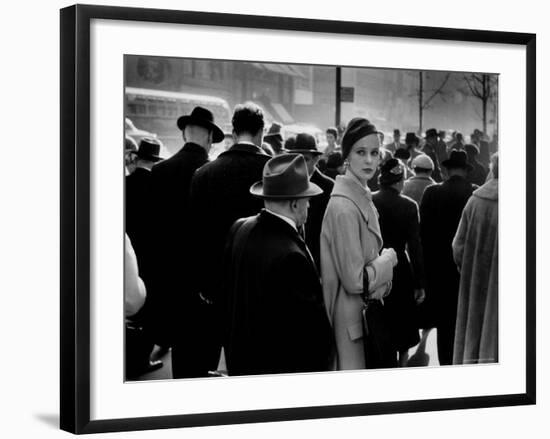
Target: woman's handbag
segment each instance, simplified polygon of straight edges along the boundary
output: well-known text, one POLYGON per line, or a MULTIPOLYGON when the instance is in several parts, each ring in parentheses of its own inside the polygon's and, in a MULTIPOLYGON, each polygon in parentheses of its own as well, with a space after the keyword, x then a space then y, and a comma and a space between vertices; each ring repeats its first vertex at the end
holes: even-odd
POLYGON ((379 368, 386 368, 397 367, 397 351, 394 349, 389 324, 382 301, 378 300, 366 299, 362 310, 363 336, 366 368, 370 369, 379 368))

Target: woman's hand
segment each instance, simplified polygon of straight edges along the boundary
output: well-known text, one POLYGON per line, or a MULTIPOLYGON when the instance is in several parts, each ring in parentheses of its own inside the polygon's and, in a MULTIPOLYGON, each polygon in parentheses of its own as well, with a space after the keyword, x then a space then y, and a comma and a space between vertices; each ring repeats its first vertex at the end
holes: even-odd
POLYGON ((384 298, 389 294, 391 290, 392 283, 391 281, 387 283, 382 285, 370 293, 368 297, 370 299, 376 300, 380 300, 384 298))
POLYGON ((397 263, 397 256, 395 250, 392 248, 386 248, 382 249, 381 254, 382 255, 379 255, 391 263, 393 268, 397 263))

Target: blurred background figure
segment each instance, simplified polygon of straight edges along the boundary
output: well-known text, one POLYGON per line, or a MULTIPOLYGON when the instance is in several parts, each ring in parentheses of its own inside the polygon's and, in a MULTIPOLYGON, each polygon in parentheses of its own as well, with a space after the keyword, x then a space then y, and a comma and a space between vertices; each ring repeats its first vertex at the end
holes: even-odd
POLYGON ((136 141, 130 136, 126 134, 125 139, 124 159, 125 167, 125 175, 131 174, 135 169, 135 161, 136 159, 134 154, 138 149, 136 141))
POLYGON ((433 162, 430 157, 425 154, 419 154, 411 163, 414 175, 409 178, 405 181, 402 193, 415 201, 419 206, 423 194, 426 187, 436 183, 431 177, 434 166, 433 162))
POLYGON ((483 132, 478 129, 474 129, 474 130, 470 137, 470 141, 477 146, 479 153, 478 160, 484 167, 486 170, 489 166, 489 162, 490 148, 488 140, 483 132))
POLYGON ((276 122, 273 122, 268 131, 263 138, 263 142, 268 144, 271 148, 271 151, 262 145, 262 149, 267 153, 272 156, 281 154, 283 148, 284 138, 282 132, 282 125, 276 122))
POLYGON ((341 175, 345 172, 344 165, 344 161, 341 152, 335 151, 329 155, 327 159, 325 171, 325 175, 329 176, 330 178, 335 179, 337 175, 341 175))
POLYGON ((435 181, 438 182, 442 181, 440 170, 440 163, 448 158, 446 149, 446 145, 444 142, 440 142, 437 132, 436 128, 431 128, 426 131, 425 139, 425 143, 421 151, 430 157, 434 165, 434 169, 432 174, 435 181))
POLYGON ((468 158, 468 162, 472 167, 471 171, 468 173, 467 180, 471 183, 480 186, 486 182, 488 171, 478 160, 479 155, 479 151, 478 147, 474 144, 466 144, 465 148, 468 158))
POLYGON ((405 148, 406 146, 405 144, 401 142, 401 133, 399 129, 394 129, 393 132, 393 140, 392 142, 385 145, 385 148, 391 152, 393 155, 397 149, 401 148, 405 148))
POLYGON ((498 154, 491 157, 491 170, 492 178, 474 192, 465 207, 452 245, 454 259, 460 271, 460 280, 453 360, 453 364, 464 364, 494 362, 498 362, 498 154))

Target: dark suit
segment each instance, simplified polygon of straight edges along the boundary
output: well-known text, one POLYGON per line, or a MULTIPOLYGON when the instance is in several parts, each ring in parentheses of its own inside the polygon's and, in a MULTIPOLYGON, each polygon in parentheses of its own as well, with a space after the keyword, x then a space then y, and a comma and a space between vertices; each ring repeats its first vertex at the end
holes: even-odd
POLYGON ((444 365, 451 364, 452 360, 457 307, 458 291, 460 276, 452 255, 452 241, 456 232, 463 208, 476 186, 471 184, 463 178, 455 175, 442 183, 429 186, 425 189, 420 206, 421 226, 421 238, 424 256, 426 276, 426 301, 422 304, 427 314, 427 321, 423 326, 427 327, 436 326, 438 330, 438 351, 440 364, 444 365))
POLYGON ((416 316, 416 305, 414 297, 414 289, 422 288, 424 284, 423 262, 420 239, 418 205, 410 198, 402 195, 395 189, 382 186, 380 190, 372 195, 372 199, 379 215, 380 228, 385 247, 392 248, 396 251, 398 263, 393 270, 393 283, 391 293, 388 297, 384 299, 387 313, 390 319, 392 339, 395 351, 403 351, 419 343, 419 337, 416 316))
POLYGON ((221 345, 221 334, 223 330, 220 326, 222 275, 222 262, 225 243, 228 231, 237 219, 250 216, 259 212, 263 206, 262 200, 255 197, 249 191, 252 184, 262 179, 263 166, 271 157, 253 144, 235 144, 228 150, 219 155, 217 159, 198 170, 192 180, 190 201, 192 217, 192 227, 194 240, 193 247, 197 263, 194 270, 197 278, 197 288, 207 300, 213 303, 203 318, 204 324, 204 333, 209 335, 204 344, 212 358, 218 358, 221 345))
POLYGON ((229 375, 308 372, 329 370, 330 362, 332 333, 323 303, 321 284, 313 261, 303 241, 296 230, 282 219, 264 210, 254 217, 238 220, 230 231, 225 253, 225 270, 224 283, 227 299, 227 308, 226 320, 229 330, 226 336, 226 357, 229 375))
POLYGON ((189 221, 189 192, 191 179, 196 169, 208 162, 208 155, 205 149, 195 143, 186 143, 179 152, 170 158, 154 166, 152 172, 152 189, 153 197, 152 212, 153 220, 151 226, 157 237, 154 248, 155 263, 154 288, 152 300, 153 320, 157 335, 157 342, 173 347, 172 358, 174 377, 187 376, 200 376, 199 355, 189 355, 197 350, 193 332, 197 331, 196 324, 199 319, 197 309, 201 305, 193 280, 193 253, 190 243, 190 237, 193 233, 189 221), (185 365, 178 363, 177 358, 182 351, 188 354, 188 360, 185 365))
POLYGON ((334 180, 328 177, 315 168, 310 180, 313 183, 319 186, 323 191, 323 193, 314 197, 310 198, 310 204, 307 221, 305 225, 305 240, 310 251, 319 270, 320 270, 320 237, 323 218, 334 184, 334 180))
POLYGON ((149 207, 152 200, 151 191, 151 170, 138 167, 133 173, 126 177, 125 198, 125 204, 126 208, 125 215, 126 232, 129 237, 135 252, 138 264, 139 274, 144 281, 148 280, 149 271, 149 267, 147 259, 151 257, 150 245, 154 231, 150 223, 150 211, 149 207))

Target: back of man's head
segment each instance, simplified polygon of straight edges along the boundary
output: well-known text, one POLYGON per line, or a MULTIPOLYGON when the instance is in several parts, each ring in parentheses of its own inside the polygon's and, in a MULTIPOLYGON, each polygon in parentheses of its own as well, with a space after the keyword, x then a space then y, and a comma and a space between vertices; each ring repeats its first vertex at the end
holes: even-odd
POLYGON ((183 131, 183 135, 186 142, 191 142, 199 145, 208 150, 210 149, 212 143, 212 139, 211 132, 208 128, 198 125, 188 124, 183 131))
POLYGON ((265 125, 263 112, 259 106, 251 102, 237 105, 235 108, 232 120, 233 129, 234 133, 238 136, 245 134, 248 134, 255 137, 261 130, 263 133, 264 125, 265 125))

